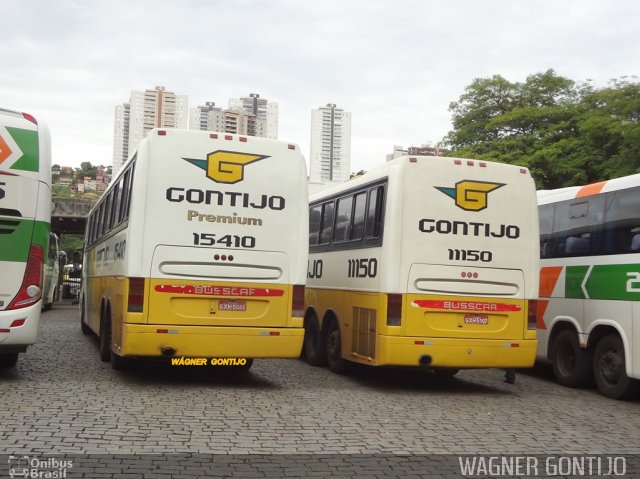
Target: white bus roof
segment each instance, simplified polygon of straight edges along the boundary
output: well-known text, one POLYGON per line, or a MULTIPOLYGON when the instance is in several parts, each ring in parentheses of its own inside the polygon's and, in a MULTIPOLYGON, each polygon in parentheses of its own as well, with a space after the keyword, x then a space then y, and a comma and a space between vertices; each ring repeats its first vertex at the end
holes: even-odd
POLYGON ((598 194, 640 186, 640 174, 630 175, 581 186, 577 186, 567 187, 550 190, 539 190, 537 194, 538 201, 539 205, 553 203, 565 200, 590 196, 598 194))

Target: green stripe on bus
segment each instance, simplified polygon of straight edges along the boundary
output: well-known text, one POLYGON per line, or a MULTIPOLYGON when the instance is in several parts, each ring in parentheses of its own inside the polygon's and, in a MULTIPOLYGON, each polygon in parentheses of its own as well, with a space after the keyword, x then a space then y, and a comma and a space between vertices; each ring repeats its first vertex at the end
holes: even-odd
POLYGON ((0 234, 0 261, 26 262, 28 257, 30 247, 32 243, 41 246, 46 254, 48 247, 50 224, 45 222, 24 219, 20 219, 13 232, 8 234, 0 234))
POLYGON ((611 300, 640 300, 640 264, 614 264, 610 265, 595 265, 590 271, 588 266, 567 266, 565 289, 567 298, 585 299, 585 298, 611 300))
POLYGON ((23 153, 23 154, 13 165, 10 169, 37 172, 39 171, 39 156, 38 135, 37 131, 26 130, 12 127, 6 127, 7 130, 23 153))

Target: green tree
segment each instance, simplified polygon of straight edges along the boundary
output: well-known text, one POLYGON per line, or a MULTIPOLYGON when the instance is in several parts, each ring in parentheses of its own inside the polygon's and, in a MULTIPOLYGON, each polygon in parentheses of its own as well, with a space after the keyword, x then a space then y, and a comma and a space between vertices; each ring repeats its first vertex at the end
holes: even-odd
POLYGON ((60 250, 67 253, 68 262, 70 263, 73 252, 78 251, 82 251, 83 247, 84 237, 83 235, 69 234, 65 234, 61 236, 60 246, 60 250))
POLYGON ((450 110, 453 115, 453 127, 444 140, 450 150, 449 156, 470 157, 519 165, 529 167, 540 189, 588 183, 640 171, 640 136, 638 120, 640 116, 640 84, 621 80, 613 81, 609 87, 597 90, 587 82, 579 83, 556 75, 553 69, 527 77, 523 83, 512 83, 498 75, 485 79, 476 79, 466 89, 458 101, 451 103, 450 110))

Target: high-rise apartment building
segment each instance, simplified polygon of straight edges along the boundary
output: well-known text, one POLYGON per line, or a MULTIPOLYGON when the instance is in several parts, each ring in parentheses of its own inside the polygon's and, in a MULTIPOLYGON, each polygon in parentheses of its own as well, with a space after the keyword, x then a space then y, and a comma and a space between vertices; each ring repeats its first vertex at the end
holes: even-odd
POLYGON ((233 111, 242 112, 246 120, 242 120, 246 123, 247 132, 243 134, 276 139, 278 135, 278 116, 279 108, 278 103, 261 98, 259 94, 252 93, 247 97, 243 97, 229 100, 229 109, 233 111))
POLYGON ((271 138, 277 138, 278 112, 278 104, 261 98, 256 94, 251 94, 251 96, 238 99, 230 99, 229 108, 224 110, 215 106, 215 102, 205 102, 205 106, 199 106, 190 110, 189 129, 216 131, 228 133, 271 138))
POLYGON ((395 145, 392 153, 386 155, 386 161, 390 161, 396 158, 404 155, 415 156, 444 156, 448 151, 447 149, 441 148, 438 143, 435 147, 430 143, 422 144, 420 147, 412 146, 405 149, 401 146, 395 145))
POLYGON ((327 104, 327 106, 312 110, 311 121, 310 181, 339 182, 348 180, 350 176, 351 136, 351 113, 347 112, 333 104, 327 104))
POLYGON ((166 91, 163 86, 156 86, 154 90, 132 91, 129 103, 116 106, 115 114, 113 164, 113 176, 117 173, 127 159, 130 152, 134 151, 140 141, 152 128, 187 128, 188 118, 188 97, 184 95, 176 95, 175 93, 166 91))

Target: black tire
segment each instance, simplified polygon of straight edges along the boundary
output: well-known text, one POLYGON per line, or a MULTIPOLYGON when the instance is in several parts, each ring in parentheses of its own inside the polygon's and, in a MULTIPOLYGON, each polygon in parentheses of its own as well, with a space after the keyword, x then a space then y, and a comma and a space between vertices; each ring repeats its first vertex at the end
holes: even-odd
POLYGON ((18 354, 20 353, 15 352, 17 353, 4 353, 0 354, 0 367, 3 368, 10 368, 14 367, 17 363, 18 359, 18 354))
POLYGON ((434 367, 433 372, 437 378, 442 378, 442 379, 455 377, 454 376, 460 371, 460 369, 452 368, 435 368, 434 367))
POLYGON ((599 392, 604 396, 615 399, 630 399, 637 395, 640 390, 640 383, 636 380, 629 378, 626 373, 626 366, 624 346, 620 337, 616 334, 608 334, 601 339, 597 344, 594 351, 593 365, 594 379, 599 392))
POLYGON ((84 335, 88 335, 92 334, 92 330, 91 329, 85 322, 85 302, 83 297, 82 306, 80 312, 80 316, 81 330, 84 335))
POLYGON ((322 366, 326 364, 326 352, 319 329, 317 318, 315 316, 311 316, 305 323, 305 330, 303 347, 303 351, 305 359, 311 366, 322 366))
POLYGON ((110 359, 111 365, 114 370, 119 371, 126 369, 128 363, 127 359, 119 355, 112 351, 111 350, 110 359))
POLYGON ((591 379, 592 373, 590 355, 588 351, 580 348, 577 334, 572 330, 562 330, 555 338, 553 345, 552 363, 554 374, 558 383, 564 386, 574 388, 579 388, 587 386, 591 379))
POLYGON ((109 362, 111 359, 111 328, 110 313, 108 310, 103 313, 103 315, 101 319, 99 348, 100 356, 101 361, 105 362, 109 362))
POLYGON ((346 362, 341 355, 341 335, 339 325, 336 320, 332 320, 329 326, 327 333, 325 348, 328 368, 333 372, 338 374, 342 374, 346 372, 347 366, 346 362))
POLYGON ((253 364, 254 360, 253 358, 245 358, 247 362, 243 365, 235 366, 232 367, 236 370, 242 372, 248 372, 251 368, 253 364))

